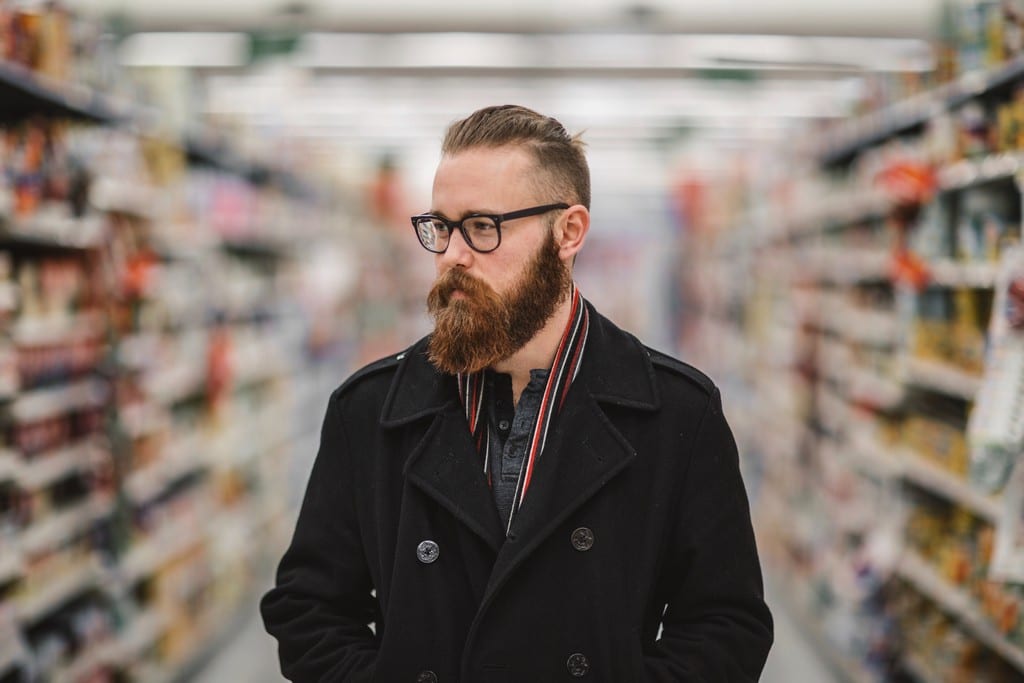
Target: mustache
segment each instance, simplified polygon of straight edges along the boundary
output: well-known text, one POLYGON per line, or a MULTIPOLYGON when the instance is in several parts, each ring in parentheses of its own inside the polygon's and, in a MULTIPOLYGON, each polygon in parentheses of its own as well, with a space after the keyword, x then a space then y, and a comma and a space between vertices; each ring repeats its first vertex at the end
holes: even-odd
POLYGON ((430 293, 430 298, 434 304, 440 307, 446 307, 450 302, 452 295, 457 291, 463 292, 468 299, 478 301, 492 293, 491 288, 484 282, 458 268, 452 268, 442 275, 436 282, 430 293))

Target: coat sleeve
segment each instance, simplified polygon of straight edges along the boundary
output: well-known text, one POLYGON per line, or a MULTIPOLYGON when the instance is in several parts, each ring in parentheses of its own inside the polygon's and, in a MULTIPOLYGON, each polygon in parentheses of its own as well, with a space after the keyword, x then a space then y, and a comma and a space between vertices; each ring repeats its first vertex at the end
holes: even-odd
POLYGON ((372 680, 377 657, 377 640, 369 626, 378 610, 361 540, 352 488, 352 473, 345 465, 348 455, 348 442, 336 392, 330 399, 321 434, 321 441, 301 507, 293 538, 278 566, 275 585, 261 600, 260 607, 266 630, 277 639, 282 673, 295 683, 360 683, 372 680))
POLYGON ((663 632, 644 662, 648 683, 732 683, 757 682, 773 640, 773 619, 764 601, 762 577, 751 523, 749 505, 741 477, 735 442, 722 412, 720 393, 714 388, 699 428, 678 500, 679 511, 670 549, 672 574, 668 579, 668 602, 663 619, 663 632))

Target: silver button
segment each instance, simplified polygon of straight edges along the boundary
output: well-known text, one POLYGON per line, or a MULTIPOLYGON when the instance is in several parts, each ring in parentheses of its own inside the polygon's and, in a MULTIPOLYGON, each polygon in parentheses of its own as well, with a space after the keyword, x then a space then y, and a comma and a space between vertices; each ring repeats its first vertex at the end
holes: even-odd
POLYGON ((581 552, 588 551, 593 546, 595 538, 592 530, 586 527, 581 527, 573 530, 571 537, 571 542, 574 549, 581 552))
POLYGON ((507 420, 500 420, 498 426, 500 430, 504 431, 509 429, 510 425, 509 421, 507 420))
POLYGON ((428 670, 424 670, 419 673, 416 679, 416 683, 438 683, 438 678, 436 674, 432 671, 428 670))
POLYGON ((439 547, 437 543, 431 540, 423 540, 417 547, 417 558, 421 563, 428 564, 435 562, 439 556, 439 547))
POLYGON ((588 658, 583 653, 573 653, 567 660, 566 665, 569 672, 573 677, 583 677, 588 673, 590 666, 588 658))

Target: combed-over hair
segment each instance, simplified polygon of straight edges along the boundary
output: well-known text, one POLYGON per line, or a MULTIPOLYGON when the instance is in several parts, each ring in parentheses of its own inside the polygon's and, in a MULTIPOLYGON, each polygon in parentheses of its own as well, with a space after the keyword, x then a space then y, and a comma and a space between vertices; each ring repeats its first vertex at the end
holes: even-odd
POLYGON ((442 143, 442 153, 449 156, 476 147, 500 147, 508 145, 523 145, 533 154, 539 173, 537 177, 539 193, 548 201, 583 205, 589 209, 591 197, 589 168, 584 151, 585 144, 579 135, 571 136, 559 121, 519 105, 500 105, 483 108, 451 124, 442 143))

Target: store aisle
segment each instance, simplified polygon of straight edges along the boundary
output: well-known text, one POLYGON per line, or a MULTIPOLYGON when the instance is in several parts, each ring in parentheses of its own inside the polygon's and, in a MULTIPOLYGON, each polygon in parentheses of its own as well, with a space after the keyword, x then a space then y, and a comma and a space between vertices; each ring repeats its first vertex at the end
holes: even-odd
POLYGON ((769 656, 760 683, 840 683, 840 681, 820 658, 803 634, 799 626, 789 614, 772 597, 770 586, 766 598, 772 610, 775 623, 775 642, 769 656))
POLYGON ((285 679, 280 675, 276 653, 276 643, 265 631, 258 613, 257 605, 253 603, 248 608, 248 612, 241 628, 211 660, 187 683, 223 683, 227 681, 244 681, 248 683, 282 683, 285 679))

